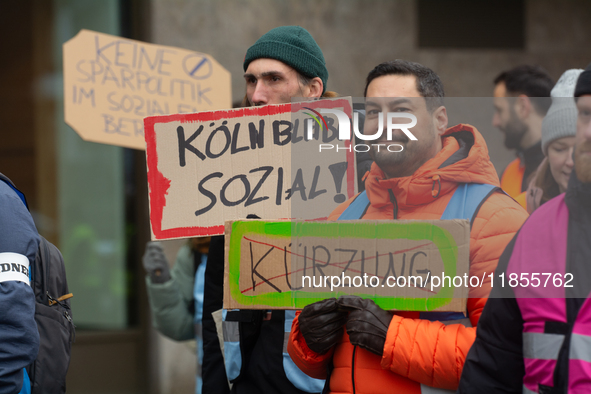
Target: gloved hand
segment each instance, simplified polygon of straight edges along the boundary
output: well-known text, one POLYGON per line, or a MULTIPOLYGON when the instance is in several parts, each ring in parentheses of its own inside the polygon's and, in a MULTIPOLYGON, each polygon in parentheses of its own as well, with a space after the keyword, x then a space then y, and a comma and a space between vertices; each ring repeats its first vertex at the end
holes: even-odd
POLYGON ((343 326, 345 323, 348 312, 339 310, 335 298, 330 298, 305 306, 298 318, 300 330, 309 348, 316 353, 323 354, 330 350, 331 347, 338 343, 344 331, 343 326))
POLYGON ((344 309, 351 310, 347 319, 346 328, 351 344, 359 346, 379 356, 383 355, 383 351, 386 339, 388 328, 393 316, 393 314, 380 308, 370 299, 363 299, 357 296, 341 296, 337 301, 338 306, 344 309))
POLYGON ((171 278, 169 266, 160 242, 155 242, 150 241, 146 245, 145 253, 142 260, 144 268, 149 275, 152 283, 162 283, 166 282, 171 278))

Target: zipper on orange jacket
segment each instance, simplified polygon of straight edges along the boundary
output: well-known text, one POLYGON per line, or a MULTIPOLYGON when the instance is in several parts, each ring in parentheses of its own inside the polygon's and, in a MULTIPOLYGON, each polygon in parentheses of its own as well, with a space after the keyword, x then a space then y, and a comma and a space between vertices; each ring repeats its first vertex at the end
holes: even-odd
POLYGON ((398 213, 398 208, 397 201, 393 192, 391 189, 388 189, 391 203, 392 201, 393 207, 393 219, 397 219, 398 213))
POLYGON ((351 373, 353 394, 355 394, 356 390, 355 389, 355 379, 354 375, 355 367, 355 355, 357 346, 355 344, 354 347, 352 355, 352 366, 351 373))

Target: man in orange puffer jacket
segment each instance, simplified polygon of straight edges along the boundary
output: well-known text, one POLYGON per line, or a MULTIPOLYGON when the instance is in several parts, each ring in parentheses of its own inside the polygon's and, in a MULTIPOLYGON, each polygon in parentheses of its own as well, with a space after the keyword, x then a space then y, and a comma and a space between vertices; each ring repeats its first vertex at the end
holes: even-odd
MULTIPOLYGON (((288 348, 289 355, 302 371, 315 378, 327 378, 330 393, 435 393, 439 389, 456 390, 465 358, 475 338, 476 326, 490 290, 490 280, 481 287, 470 289, 465 322, 458 325, 459 320, 443 322, 418 312, 391 312, 382 310, 371 301, 352 296, 324 300, 307 306, 293 322, 288 348)), ((494 166, 490 161, 485 141, 479 132, 472 126, 461 124, 448 129, 446 108, 442 105, 443 89, 440 79, 433 71, 419 64, 399 60, 380 64, 367 76, 365 134, 375 134, 379 124, 378 113, 405 112, 416 116, 418 125, 410 130, 417 140, 412 142, 401 130, 394 130, 391 141, 386 140, 386 128, 370 151, 375 162, 364 180, 369 204, 362 215, 362 219, 439 219, 458 186, 464 183, 477 183, 498 186, 499 182, 494 166), (383 147, 393 142, 403 146, 403 152, 389 152, 383 147)), ((527 217, 527 213, 513 199, 496 189, 482 203, 471 222, 470 249, 470 276, 494 272, 500 254, 527 217)), ((329 220, 337 220, 355 197, 340 206, 329 216, 329 220)))

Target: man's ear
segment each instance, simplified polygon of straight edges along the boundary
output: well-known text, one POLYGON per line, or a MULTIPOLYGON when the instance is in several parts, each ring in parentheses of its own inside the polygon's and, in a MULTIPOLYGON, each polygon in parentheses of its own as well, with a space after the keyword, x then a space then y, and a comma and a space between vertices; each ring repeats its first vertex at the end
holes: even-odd
POLYGON ((433 118, 435 126, 437 130, 438 135, 442 135, 447 130, 448 126, 448 118, 446 108, 447 107, 441 106, 434 110, 433 114, 433 118))
POLYGON ((314 98, 320 97, 322 96, 323 88, 323 84, 322 80, 318 77, 314 77, 306 87, 308 91, 307 97, 314 98))
POLYGON ((521 94, 516 98, 515 103, 515 112, 519 118, 523 120, 527 118, 530 114, 532 110, 532 103, 529 97, 523 94, 521 94))

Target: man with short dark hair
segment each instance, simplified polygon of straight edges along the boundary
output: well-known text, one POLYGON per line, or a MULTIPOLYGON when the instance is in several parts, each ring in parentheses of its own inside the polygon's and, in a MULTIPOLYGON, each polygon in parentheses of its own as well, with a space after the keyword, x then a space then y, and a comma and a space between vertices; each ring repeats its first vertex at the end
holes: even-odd
POLYGON ((542 121, 551 103, 550 95, 554 82, 545 70, 538 66, 521 65, 498 75, 494 80, 494 114, 492 124, 505 134, 505 145, 508 149, 516 150, 518 157, 507 166, 501 178, 501 186, 509 195, 513 197, 525 208, 526 204, 525 193, 529 184, 529 179, 544 158, 541 146, 541 127, 542 121))
MULTIPOLYGON (((374 68, 368 75, 365 89, 366 103, 366 126, 374 130, 378 129, 377 118, 380 107, 379 103, 367 96, 368 90, 372 82, 380 77, 384 77, 379 84, 375 84, 374 90, 371 92, 373 97, 390 97, 391 87, 397 87, 402 80, 406 81, 400 94, 407 96, 397 103, 412 105, 417 103, 411 97, 418 92, 419 96, 426 98, 425 102, 427 111, 437 118, 446 114, 443 105, 443 99, 444 95, 443 86, 438 76, 431 70, 416 63, 399 61, 382 63, 374 68), (432 113, 437 110, 443 112, 439 115, 432 113), (416 87, 413 82, 413 78, 416 79, 416 87)), ((386 149, 379 147, 377 143, 371 145, 370 154, 380 168, 391 177, 401 177, 413 174, 422 164, 441 150, 441 139, 434 134, 428 134, 409 144, 409 138, 406 134, 394 135, 392 142, 405 143, 404 150, 393 155, 386 149)), ((385 133, 381 136, 386 137, 385 133)))
MULTIPOLYGON (((443 86, 438 76, 431 69, 416 63, 397 60, 380 64, 367 76, 365 134, 382 133, 370 151, 375 161, 365 182, 366 191, 343 203, 329 216, 329 220, 360 219, 424 219, 471 219, 469 276, 481 276, 494 271, 501 251, 528 215, 515 201, 500 191, 498 177, 489 158, 485 140, 473 126, 461 124, 448 128, 447 110, 443 105, 443 86), (391 139, 387 138, 385 122, 379 120, 387 113, 402 113, 414 115, 418 123, 409 130, 417 140, 411 140, 402 130, 393 130, 391 139), (404 148, 401 152, 378 151, 378 144, 385 145, 392 141, 404 148)), ((306 306, 294 321, 288 344, 288 351, 297 366, 312 377, 329 379, 329 393, 404 393, 437 392, 434 388, 452 390, 457 388, 465 355, 473 342, 479 317, 491 288, 485 278, 483 287, 469 289, 466 313, 402 312, 393 313, 382 309, 371 300, 353 296, 326 299, 306 306)))
POLYGON ((576 139, 574 153, 574 165, 566 192, 545 203, 533 212, 502 254, 495 277, 494 288, 480 320, 477 337, 467 357, 458 393, 591 393, 591 263, 591 64, 578 78, 574 94, 578 111, 576 139), (510 277, 516 277, 519 281, 509 284, 510 277))

